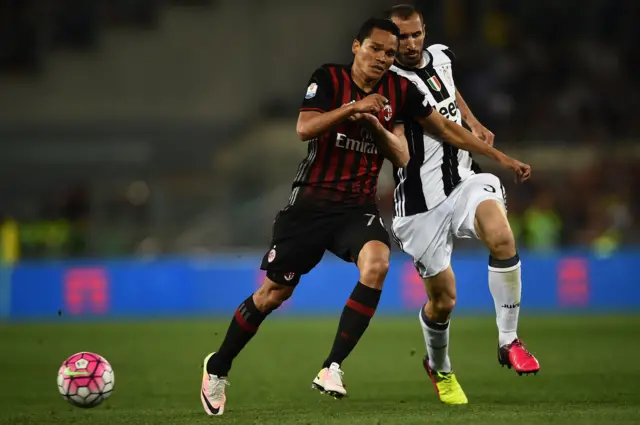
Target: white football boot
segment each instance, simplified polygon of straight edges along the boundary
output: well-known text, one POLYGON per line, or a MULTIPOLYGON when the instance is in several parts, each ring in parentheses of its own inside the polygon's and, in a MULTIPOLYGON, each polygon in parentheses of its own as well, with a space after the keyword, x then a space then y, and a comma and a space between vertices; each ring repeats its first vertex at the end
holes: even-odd
POLYGON ((334 362, 328 368, 324 368, 321 370, 313 381, 312 388, 319 390, 322 393, 332 396, 337 399, 341 399, 342 397, 346 396, 347 392, 343 380, 343 372, 338 364, 334 362))
POLYGON ((201 401, 206 413, 211 416, 218 416, 223 415, 226 401, 226 387, 230 385, 226 378, 210 374, 207 371, 207 364, 209 360, 215 353, 210 353, 205 359, 203 365, 203 378, 201 392, 201 401))

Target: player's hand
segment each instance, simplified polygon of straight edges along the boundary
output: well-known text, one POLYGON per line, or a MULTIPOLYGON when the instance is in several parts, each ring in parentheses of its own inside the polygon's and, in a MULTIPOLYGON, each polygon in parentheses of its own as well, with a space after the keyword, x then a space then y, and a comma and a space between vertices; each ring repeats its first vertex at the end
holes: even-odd
POLYGON ((478 123, 470 127, 471 132, 475 136, 480 140, 486 143, 490 146, 494 146, 494 138, 495 138, 494 134, 481 124, 478 123))
POLYGON ((375 93, 367 96, 363 99, 354 103, 353 106, 355 113, 371 113, 376 114, 385 107, 384 106, 389 102, 385 97, 379 94, 375 93))
POLYGON ((521 162, 515 159, 505 155, 505 158, 501 162, 504 167, 509 169, 513 171, 516 175, 516 182, 523 182, 529 179, 531 175, 531 166, 527 164, 521 162))
POLYGON ((363 125, 370 126, 376 126, 380 123, 377 117, 369 113, 357 113, 348 118, 348 120, 354 122, 358 122, 363 125))

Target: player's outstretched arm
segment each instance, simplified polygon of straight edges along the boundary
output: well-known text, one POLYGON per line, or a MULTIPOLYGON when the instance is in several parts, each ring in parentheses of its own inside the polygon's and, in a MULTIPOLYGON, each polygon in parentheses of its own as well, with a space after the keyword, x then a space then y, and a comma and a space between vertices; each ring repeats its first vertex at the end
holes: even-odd
POLYGON ((456 89, 456 101, 461 112, 463 121, 469 126, 473 135, 490 146, 493 146, 494 142, 494 134, 481 124, 472 112, 459 91, 456 89))
POLYGON ((301 111, 298 118, 296 129, 299 136, 302 141, 307 141, 321 135, 350 117, 358 113, 376 113, 382 109, 388 100, 379 94, 372 94, 359 101, 345 105, 343 107, 326 112, 310 111, 301 111))
POLYGON ((431 114, 425 117, 416 117, 417 121, 421 124, 424 130, 434 135, 444 141, 460 149, 483 155, 496 161, 505 168, 512 170, 521 181, 525 181, 530 177, 531 171, 531 167, 509 156, 476 138, 473 134, 461 126, 447 119, 434 110, 431 114))

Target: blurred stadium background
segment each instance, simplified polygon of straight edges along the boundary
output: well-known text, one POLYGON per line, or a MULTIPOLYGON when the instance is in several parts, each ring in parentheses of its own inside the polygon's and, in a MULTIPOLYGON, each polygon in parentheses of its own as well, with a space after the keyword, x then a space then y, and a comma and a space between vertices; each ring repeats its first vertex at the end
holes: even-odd
MULTIPOLYGON (((260 281, 258 257, 267 249, 273 216, 285 204, 296 167, 307 147, 295 137, 296 114, 310 74, 321 63, 350 61, 350 44, 362 20, 397 2, 385 0, 325 0, 321 2, 282 0, 0 0, 0 316, 3 351, 0 364, 8 369, 30 358, 48 341, 54 344, 41 365, 49 374, 71 351, 82 351, 87 337, 117 367, 131 354, 103 322, 112 317, 227 316, 260 281), (82 340, 46 326, 66 319, 99 319, 100 324, 64 324, 82 327, 82 340), (25 319, 38 321, 38 326, 15 323, 25 319)), ((524 323, 536 340, 542 363, 554 364, 552 346, 542 344, 556 329, 574 342, 574 356, 586 355, 592 322, 540 319, 540 328, 527 314, 591 313, 598 310, 636 314, 640 308, 640 280, 634 270, 640 261, 640 120, 640 82, 637 20, 640 4, 635 0, 528 1, 486 0, 417 1, 427 20, 428 42, 448 44, 458 56, 455 75, 459 89, 480 121, 496 134, 496 147, 534 166, 532 183, 515 186, 510 177, 483 160, 482 167, 501 176, 507 187, 509 214, 524 260, 524 323)), ((309 275, 281 314, 308 313, 336 318, 357 276, 353 267, 326 256, 320 268, 309 275)), ((490 336, 493 305, 486 286, 486 253, 476 242, 458 242, 454 263, 458 275, 460 312, 482 315, 490 336)), ((425 296, 406 256, 396 251, 381 308, 382 312, 413 315, 425 296)), ((177 324, 168 338, 178 338, 190 327, 199 326, 213 341, 194 336, 197 346, 176 357, 190 365, 219 341, 204 323, 177 324)), ((393 182, 387 167, 380 183, 380 209, 391 219, 393 182)), ((421 336, 414 322, 382 317, 380 327, 408 328, 407 340, 419 347, 421 336)), ((146 335, 148 346, 164 344, 163 335, 123 326, 124 338, 146 335)), ((637 319, 610 317, 613 328, 625 323, 632 339, 637 319)), ((464 319, 460 328, 475 345, 475 320, 464 319)), ((328 344, 335 323, 331 321, 317 327, 328 344)), ((381 332, 368 345, 385 344, 392 335, 381 332)), ((19 404, 11 423, 24 421, 19 404)), ((256 342, 256 354, 267 345, 267 337, 256 342)), ((209 326, 223 333, 226 319, 209 326)), ((618 386, 623 402, 633 391, 618 386)), ((580 420, 598 419, 593 411, 580 420)), ((315 361, 302 375, 315 372, 315 361)))

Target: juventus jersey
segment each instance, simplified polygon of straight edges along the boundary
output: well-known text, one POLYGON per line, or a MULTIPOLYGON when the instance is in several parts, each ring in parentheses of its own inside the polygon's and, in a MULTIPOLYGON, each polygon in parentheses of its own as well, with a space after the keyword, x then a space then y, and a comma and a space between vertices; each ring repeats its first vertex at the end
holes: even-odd
MULTIPOLYGON (((470 153, 450 145, 423 131, 419 123, 413 120, 409 120, 404 123, 411 158, 406 168, 394 168, 394 177, 396 186, 394 194, 395 216, 409 216, 427 211, 435 207, 445 200, 462 180, 479 171, 479 167, 472 159, 470 153)), ((420 69, 407 69, 396 63, 390 70, 410 80, 425 97, 426 101, 437 111, 450 120, 462 125, 462 117, 456 101, 456 88, 452 73, 454 54, 444 45, 437 44, 429 47, 422 53, 426 64, 420 69)))

